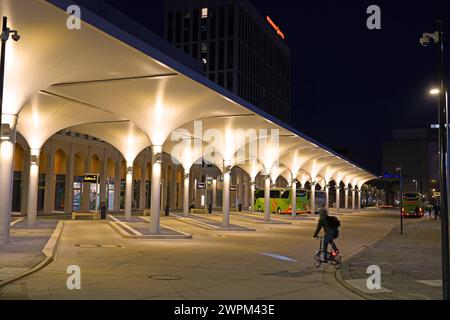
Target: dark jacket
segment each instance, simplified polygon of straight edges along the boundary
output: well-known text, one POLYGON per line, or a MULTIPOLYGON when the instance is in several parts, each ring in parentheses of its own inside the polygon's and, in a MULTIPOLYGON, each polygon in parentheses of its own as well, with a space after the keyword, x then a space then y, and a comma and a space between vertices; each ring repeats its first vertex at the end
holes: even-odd
POLYGON ((323 227, 325 234, 333 235, 334 236, 336 229, 328 225, 327 218, 328 214, 326 210, 326 209, 323 208, 319 210, 319 214, 320 216, 316 230, 314 234, 314 237, 318 236, 318 235, 323 227))

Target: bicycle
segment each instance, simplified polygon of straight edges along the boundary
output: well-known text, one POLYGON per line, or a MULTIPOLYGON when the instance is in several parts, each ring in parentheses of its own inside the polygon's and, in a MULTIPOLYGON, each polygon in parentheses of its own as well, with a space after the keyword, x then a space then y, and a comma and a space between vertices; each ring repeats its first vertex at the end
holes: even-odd
MULTIPOLYGON (((338 252, 337 252, 332 249, 331 248, 331 252, 327 252, 327 259, 336 270, 337 270, 341 269, 342 259, 338 252)), ((319 268, 323 262, 322 260, 323 254, 323 236, 319 236, 321 237, 316 237, 316 239, 320 240, 320 245, 318 250, 317 250, 313 260, 315 268, 319 268)))

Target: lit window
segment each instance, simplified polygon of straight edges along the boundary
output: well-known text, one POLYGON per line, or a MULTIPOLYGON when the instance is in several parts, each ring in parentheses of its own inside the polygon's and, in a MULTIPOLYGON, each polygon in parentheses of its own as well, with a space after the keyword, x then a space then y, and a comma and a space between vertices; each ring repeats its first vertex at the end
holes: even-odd
POLYGON ((202 58, 202 62, 203 64, 207 64, 207 59, 206 58, 202 58))
POLYGON ((202 18, 207 18, 208 16, 208 8, 202 8, 201 15, 202 13, 202 18))
POLYGON ((202 52, 206 52, 207 50, 207 43, 202 43, 201 46, 201 50, 202 52))

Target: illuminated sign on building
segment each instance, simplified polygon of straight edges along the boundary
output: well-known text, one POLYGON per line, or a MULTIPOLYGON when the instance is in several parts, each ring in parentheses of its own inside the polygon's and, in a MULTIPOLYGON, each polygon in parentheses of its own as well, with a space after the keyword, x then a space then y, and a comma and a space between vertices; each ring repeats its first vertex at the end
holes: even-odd
POLYGON ((83 181, 87 183, 98 183, 98 175, 94 174, 87 174, 83 176, 85 177, 84 178, 83 181))
POLYGON ((269 23, 276 31, 279 36, 283 39, 285 39, 285 35, 283 33, 280 29, 279 26, 276 25, 269 16, 266 16, 266 18, 269 23))

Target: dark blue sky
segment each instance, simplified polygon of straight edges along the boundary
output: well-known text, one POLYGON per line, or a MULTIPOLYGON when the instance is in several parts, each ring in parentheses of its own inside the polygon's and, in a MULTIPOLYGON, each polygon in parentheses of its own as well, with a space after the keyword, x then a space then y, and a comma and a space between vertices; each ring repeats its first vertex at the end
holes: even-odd
MULTIPOLYGON (((446 22, 445 31, 450 35, 450 1, 441 0, 413 1, 367 1, 363 0, 343 1, 322 1, 252 0, 254 5, 262 15, 270 15, 283 31, 291 51, 293 91, 293 125, 301 131, 329 147, 350 148, 350 158, 359 164, 377 173, 381 173, 381 147, 383 142, 391 139, 391 130, 397 128, 426 127, 437 121, 436 99, 428 95, 428 89, 434 85, 436 71, 435 48, 432 44, 426 48, 419 45, 419 38, 422 32, 434 32, 436 17, 443 17, 446 22), (381 8, 381 30, 368 30, 366 26, 366 8, 374 3, 381 8)), ((109 0, 107 1, 157 34, 163 35, 163 0, 142 1, 109 0)), ((450 48, 446 53, 446 75, 450 74, 450 48)), ((450 43, 448 35, 445 40, 450 43)))

